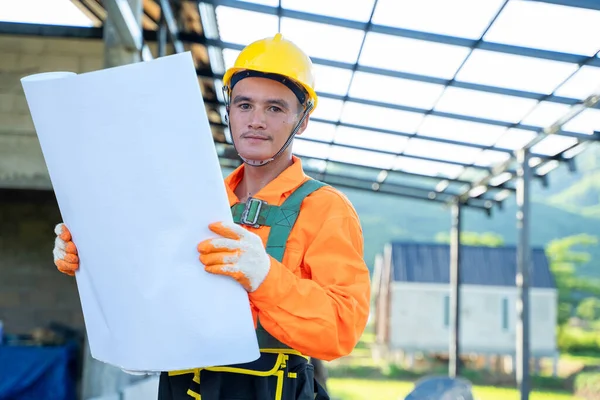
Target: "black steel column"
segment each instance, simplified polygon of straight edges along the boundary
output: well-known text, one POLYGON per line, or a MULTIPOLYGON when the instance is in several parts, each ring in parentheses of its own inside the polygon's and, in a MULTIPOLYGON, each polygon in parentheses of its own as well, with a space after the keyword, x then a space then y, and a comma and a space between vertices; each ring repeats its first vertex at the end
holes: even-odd
MULTIPOLYGON (((128 19, 122 15, 119 5, 120 1, 112 0, 104 3, 107 13, 103 28, 104 52, 104 67, 108 68, 135 63, 142 61, 140 50, 136 48, 132 42, 136 42, 137 38, 130 33, 127 39, 122 36, 124 31, 128 29, 127 23, 128 19)), ((141 29, 142 25, 143 4, 143 0, 127 0, 136 24, 137 29, 141 29)))
POLYGON ((462 228, 461 211, 461 204, 458 198, 453 202, 451 211, 452 219, 450 238, 450 333, 449 356, 449 377, 456 377, 460 375, 460 293, 460 247, 460 236, 462 228))
POLYGON ((157 57, 162 57, 166 55, 167 49, 166 51, 168 39, 167 41, 168 28, 165 17, 165 10, 161 7, 161 13, 158 26, 158 52, 157 57))
POLYGON ((528 400, 530 389, 530 371, 529 367, 530 355, 529 286, 531 262, 531 253, 529 237, 530 232, 530 193, 531 171, 529 164, 530 154, 528 148, 517 151, 518 170, 517 168, 518 177, 516 190, 517 212, 517 231, 518 235, 516 284, 518 297, 516 307, 517 314, 516 335, 516 378, 521 400, 528 400))

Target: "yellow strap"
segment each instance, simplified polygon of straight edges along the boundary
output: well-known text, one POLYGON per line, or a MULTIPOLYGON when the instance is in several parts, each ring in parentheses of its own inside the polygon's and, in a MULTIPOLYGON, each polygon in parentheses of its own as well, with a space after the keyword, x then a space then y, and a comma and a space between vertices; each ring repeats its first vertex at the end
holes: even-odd
POLYGON ((309 360, 309 357, 304 355, 300 352, 296 350, 290 349, 260 349, 260 352, 267 353, 278 353, 294 355, 300 356, 308 360, 309 360))
POLYGON ((278 354, 278 356, 274 366, 270 371, 257 371, 249 369, 223 366, 223 367, 218 366, 214 367, 208 367, 197 369, 193 369, 174 371, 167 372, 169 376, 174 376, 193 373, 196 376, 201 369, 218 372, 229 372, 240 373, 257 376, 270 376, 275 375, 276 371, 282 367, 282 363, 285 365, 289 355, 297 355, 309 360, 309 358, 298 351, 290 349, 260 349, 262 353, 278 354))
POLYGON ((169 371, 168 374, 170 376, 175 376, 187 374, 194 374, 196 370, 194 369, 189 369, 187 370, 169 371))
POLYGON ((223 372, 231 372, 263 377, 275 375, 280 368, 281 364, 286 360, 288 356, 282 353, 279 353, 276 361, 272 369, 267 371, 258 371, 249 369, 233 367, 214 367, 202 368, 210 371, 223 372))
MULTIPOLYGON (((232 367, 212 367, 174 371, 168 372, 169 376, 174 376, 186 374, 194 374, 193 379, 195 383, 200 384, 200 371, 204 369, 205 370, 223 372, 230 372, 265 377, 274 375, 277 377, 275 397, 274 400, 281 400, 283 395, 284 370, 290 354, 299 355, 308 359, 309 358, 294 350, 268 349, 261 349, 262 352, 269 353, 277 353, 278 355, 275 363, 272 369, 268 371, 258 371, 247 369, 232 367)), ((189 388, 186 394, 196 400, 201 400, 201 395, 189 388)), ((288 372, 288 378, 297 378, 297 374, 293 372, 288 372)))
POLYGON ((277 378, 275 400, 280 400, 282 399, 283 387, 284 370, 279 370, 276 374, 277 378))

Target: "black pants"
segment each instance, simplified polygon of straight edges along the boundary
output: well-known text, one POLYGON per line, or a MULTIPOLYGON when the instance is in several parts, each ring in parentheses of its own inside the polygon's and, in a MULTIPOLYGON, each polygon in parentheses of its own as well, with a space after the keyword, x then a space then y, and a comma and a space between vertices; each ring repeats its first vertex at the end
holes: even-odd
POLYGON ((284 355, 269 353, 262 353, 260 358, 254 362, 223 367, 219 368, 201 369, 198 374, 193 372, 176 374, 163 372, 160 377, 158 400, 190 400, 194 399, 209 400, 329 400, 327 393, 316 381, 314 377, 314 367, 303 357, 295 355, 284 355))

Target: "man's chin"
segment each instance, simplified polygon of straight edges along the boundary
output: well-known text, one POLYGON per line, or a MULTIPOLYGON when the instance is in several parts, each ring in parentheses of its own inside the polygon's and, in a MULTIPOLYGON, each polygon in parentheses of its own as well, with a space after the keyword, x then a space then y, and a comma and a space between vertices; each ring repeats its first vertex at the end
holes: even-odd
POLYGON ((244 152, 239 152, 238 154, 243 158, 247 160, 257 161, 268 160, 273 156, 269 154, 260 153, 244 152))

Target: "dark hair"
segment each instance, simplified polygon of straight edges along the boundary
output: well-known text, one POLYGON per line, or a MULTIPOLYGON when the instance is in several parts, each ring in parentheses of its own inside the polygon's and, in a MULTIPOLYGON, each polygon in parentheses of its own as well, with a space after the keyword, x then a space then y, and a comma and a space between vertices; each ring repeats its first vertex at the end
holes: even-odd
POLYGON ((233 87, 241 80, 248 77, 259 77, 271 79, 281 83, 288 87, 295 95, 302 106, 304 106, 306 102, 308 95, 307 91, 300 85, 294 81, 282 75, 273 73, 268 73, 252 70, 244 70, 234 74, 231 78, 230 90, 233 90, 233 87))

